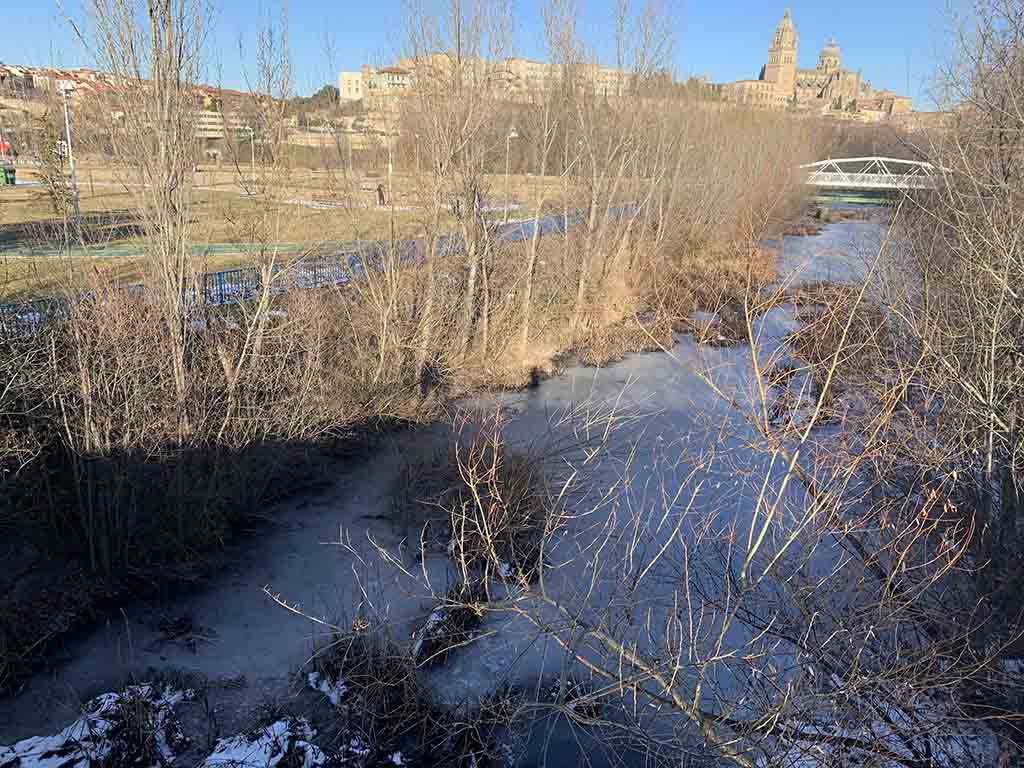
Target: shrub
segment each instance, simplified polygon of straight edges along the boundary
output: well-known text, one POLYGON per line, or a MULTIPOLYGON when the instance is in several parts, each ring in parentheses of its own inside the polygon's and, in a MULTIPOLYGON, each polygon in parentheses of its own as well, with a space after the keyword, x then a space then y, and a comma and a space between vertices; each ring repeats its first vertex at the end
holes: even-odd
POLYGON ((471 581, 470 574, 481 570, 489 576, 509 577, 515 574, 529 577, 537 568, 543 537, 552 524, 551 506, 541 454, 510 448, 504 435, 505 417, 499 411, 482 419, 464 411, 456 416, 449 447, 424 459, 405 462, 396 491, 396 519, 409 529, 416 523, 426 531, 425 539, 432 544, 446 546, 467 583, 471 581))
POLYGON ((404 739, 423 731, 434 716, 433 707, 417 678, 415 662, 410 653, 394 642, 385 626, 376 625, 333 638, 315 653, 312 665, 317 674, 335 690, 342 691, 347 716, 343 731, 358 733, 364 742, 381 751, 393 748, 404 739))
MULTIPOLYGON (((320 690, 343 691, 335 711, 337 720, 330 726, 337 744, 324 746, 345 756, 357 747, 358 757, 364 765, 392 765, 391 756, 400 752, 407 764, 441 766, 481 766, 502 764, 497 735, 508 729, 518 710, 513 698, 501 690, 479 705, 454 708, 437 706, 417 675, 417 664, 410 652, 401 648, 391 638, 385 625, 378 625, 361 629, 333 639, 317 651, 313 661, 317 683, 328 681, 320 690)), ((449 593, 459 600, 467 599, 462 589, 449 593)))

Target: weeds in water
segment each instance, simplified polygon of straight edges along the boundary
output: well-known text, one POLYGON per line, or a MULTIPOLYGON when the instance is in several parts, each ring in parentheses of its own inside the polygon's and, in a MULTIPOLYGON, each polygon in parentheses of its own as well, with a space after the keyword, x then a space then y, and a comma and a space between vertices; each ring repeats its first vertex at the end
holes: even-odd
POLYGON ((394 744, 423 728, 425 723, 433 716, 431 703, 416 678, 416 664, 410 652, 393 641, 386 626, 379 625, 334 638, 316 652, 313 661, 313 668, 319 676, 342 694, 337 703, 345 705, 348 716, 345 727, 358 733, 369 744, 380 746, 394 744))
POLYGON ((858 287, 819 282, 793 293, 802 326, 788 336, 787 341, 797 359, 804 363, 812 379, 816 398, 828 384, 824 405, 830 409, 834 404, 835 396, 858 383, 865 384, 873 373, 881 368, 890 357, 893 341, 883 310, 876 304, 860 298, 858 287))
POLYGON ((454 650, 468 644, 476 637, 484 619, 488 596, 483 584, 478 582, 468 587, 460 582, 449 589, 444 601, 433 609, 421 628, 413 634, 412 655, 419 667, 443 664, 454 650))
POLYGON ((600 720, 605 707, 591 683, 572 676, 559 677, 549 688, 549 695, 552 700, 560 709, 564 713, 575 721, 586 723, 600 720))
MULTIPOLYGON (((508 728, 517 709, 508 705, 499 709, 499 696, 490 697, 488 706, 443 707, 436 704, 418 676, 418 664, 413 653, 392 641, 385 626, 379 625, 364 631, 350 633, 334 639, 316 652, 313 665, 319 680, 330 680, 332 690, 345 692, 335 705, 333 722, 323 729, 325 750, 364 765, 394 765, 392 756, 399 754, 405 764, 461 767, 493 765, 502 755, 496 735, 508 728)), ((453 619, 450 628, 460 625, 459 631, 469 631, 471 627, 459 623, 464 619, 453 619)), ((464 593, 460 590, 452 593, 465 599, 464 593)))
POLYGON ((526 450, 516 450, 508 445, 504 433, 506 417, 500 412, 482 417, 467 413, 457 415, 449 448, 434 453, 426 459, 407 462, 401 469, 395 504, 396 516, 409 531, 419 526, 423 540, 446 549, 458 566, 464 582, 473 583, 477 573, 504 578, 515 576, 529 577, 536 571, 543 536, 552 524, 552 500, 549 496, 542 455, 526 450))

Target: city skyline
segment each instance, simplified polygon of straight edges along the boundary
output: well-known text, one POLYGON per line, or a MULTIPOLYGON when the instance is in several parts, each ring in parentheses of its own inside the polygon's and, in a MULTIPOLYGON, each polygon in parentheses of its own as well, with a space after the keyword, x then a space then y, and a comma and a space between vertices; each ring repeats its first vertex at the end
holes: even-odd
MULTIPOLYGON (((842 4, 826 10, 810 0, 759 3, 739 0, 666 6, 675 39, 675 51, 670 63, 678 78, 703 75, 717 83, 756 78, 771 34, 785 9, 789 8, 801 31, 800 67, 813 67, 816 52, 833 36, 845 50, 857 51, 857 66, 877 87, 911 95, 918 108, 927 109, 933 103, 928 87, 941 51, 941 39, 949 25, 943 4, 921 0, 898 4, 867 0, 854 7, 842 4)), ((363 64, 383 65, 401 56, 401 0, 384 0, 370 7, 362 5, 341 9, 345 22, 330 23, 331 18, 339 19, 338 9, 321 0, 288 5, 290 45, 297 93, 307 94, 328 83, 336 83, 338 71, 359 69, 363 64)), ((39 66, 91 66, 88 54, 73 36, 66 18, 54 4, 43 3, 18 12, 5 49, 3 62, 39 66)), ((254 64, 239 53, 239 39, 253 40, 260 20, 277 12, 266 9, 254 15, 242 0, 223 0, 216 10, 212 38, 217 53, 210 64, 211 80, 230 88, 243 88, 254 64)), ((577 21, 581 36, 591 44, 601 63, 614 64, 612 0, 600 0, 581 6, 577 21)), ((513 5, 516 23, 513 35, 514 54, 532 59, 544 59, 540 3, 520 3, 513 5)), ((80 22, 81 7, 71 2, 64 6, 70 17, 80 22)))

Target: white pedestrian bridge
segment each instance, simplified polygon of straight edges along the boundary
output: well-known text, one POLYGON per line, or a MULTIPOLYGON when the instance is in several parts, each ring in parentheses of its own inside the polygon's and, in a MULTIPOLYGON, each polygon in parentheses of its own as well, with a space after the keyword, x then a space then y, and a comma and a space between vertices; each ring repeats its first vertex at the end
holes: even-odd
POLYGON ((858 157, 854 158, 831 159, 800 166, 806 174, 805 183, 818 188, 872 191, 904 191, 920 189, 934 189, 937 167, 925 162, 882 157, 858 157))

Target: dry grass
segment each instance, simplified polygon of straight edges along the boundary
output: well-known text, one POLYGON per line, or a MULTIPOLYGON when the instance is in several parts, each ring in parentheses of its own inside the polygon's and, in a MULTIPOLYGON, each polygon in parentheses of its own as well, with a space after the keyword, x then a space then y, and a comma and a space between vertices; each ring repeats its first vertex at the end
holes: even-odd
MULTIPOLYGON (((146 281, 145 238, 132 208, 135 195, 107 187, 96 187, 94 194, 83 188, 81 198, 82 217, 88 219, 86 234, 91 246, 116 246, 115 255, 80 256, 32 255, 31 249, 58 240, 64 224, 55 219, 47 195, 41 188, 0 188, 0 243, 17 249, 9 253, 0 252, 0 300, 15 300, 82 290, 92 281, 132 283, 146 281), (137 248, 137 255, 116 255, 137 248)), ((199 254, 192 265, 197 272, 212 271, 255 263, 260 255, 260 227, 268 215, 276 220, 275 241, 288 244, 279 257, 284 264, 323 243, 415 238, 423 235, 423 212, 399 211, 370 207, 319 210, 299 204, 279 203, 268 213, 264 202, 234 191, 197 190, 193 204, 191 237, 196 244, 238 244, 236 252, 199 254)), ((442 217, 442 226, 455 227, 451 214, 442 217)))
POLYGON ((604 366, 621 360, 631 353, 660 351, 672 346, 672 325, 665 315, 650 311, 628 316, 610 325, 591 324, 585 336, 578 341, 574 351, 579 362, 588 366, 604 366))
POLYGON ((648 304, 655 311, 657 333, 650 333, 648 339, 660 342, 671 338, 665 326, 676 332, 692 333, 697 343, 715 346, 731 346, 748 341, 748 314, 764 311, 770 304, 759 300, 751 304, 750 298, 761 295, 777 277, 776 266, 777 254, 771 250, 754 244, 734 243, 731 248, 715 247, 697 248, 686 241, 677 247, 681 251, 667 257, 644 281, 648 304), (702 317, 692 317, 695 311, 706 314, 702 317))
POLYGON ((392 640, 386 627, 374 626, 337 637, 316 652, 313 662, 314 670, 325 679, 343 682, 355 705, 348 709, 358 720, 349 724, 357 729, 369 743, 383 747, 394 743, 407 732, 422 728, 432 714, 429 701, 416 676, 416 665, 408 651, 392 640))
POLYGON ((835 372, 826 401, 827 406, 835 395, 852 386, 865 383, 890 360, 892 341, 883 310, 872 302, 859 299, 859 287, 823 282, 802 287, 786 293, 797 308, 802 327, 788 336, 788 342, 797 358, 808 366, 818 396, 825 384, 834 361, 835 372))
POLYGON ((423 625, 414 634, 413 657, 419 667, 445 663, 453 651, 470 643, 476 636, 483 622, 489 595, 480 581, 469 585, 459 581, 449 589, 443 601, 433 608, 423 625))

